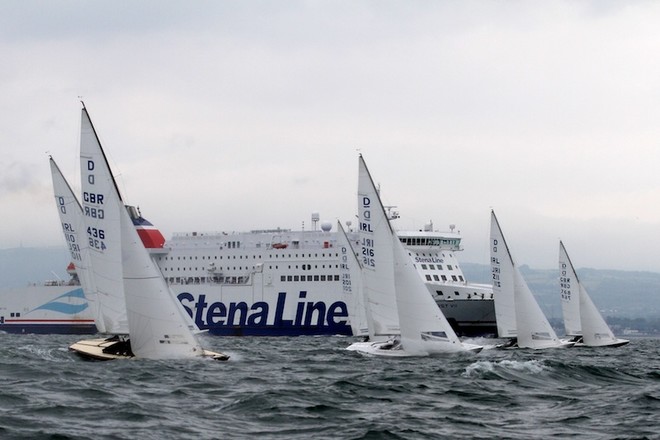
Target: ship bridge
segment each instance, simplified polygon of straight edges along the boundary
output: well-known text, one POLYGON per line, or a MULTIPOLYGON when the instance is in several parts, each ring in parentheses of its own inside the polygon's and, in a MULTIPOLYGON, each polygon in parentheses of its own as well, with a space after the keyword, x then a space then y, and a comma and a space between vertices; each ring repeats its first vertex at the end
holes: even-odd
POLYGON ((408 248, 415 249, 461 251, 461 237, 459 234, 450 232, 424 231, 397 231, 396 233, 402 243, 408 248))

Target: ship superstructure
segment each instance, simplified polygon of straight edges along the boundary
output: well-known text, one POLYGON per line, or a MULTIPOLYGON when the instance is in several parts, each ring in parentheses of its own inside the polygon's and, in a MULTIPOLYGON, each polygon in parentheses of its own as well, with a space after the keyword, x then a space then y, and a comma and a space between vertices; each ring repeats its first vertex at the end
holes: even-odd
MULTIPOLYGON (((343 298, 340 271, 340 261, 336 232, 331 230, 331 224, 323 223, 320 230, 300 231, 279 228, 237 232, 201 232, 177 233, 160 249, 152 249, 153 256, 178 299, 200 328, 214 334, 245 335, 350 334, 348 309, 351 298, 343 298)), ((431 294, 460 335, 493 334, 495 326, 491 286, 467 283, 454 253, 461 250, 459 233, 434 231, 428 226, 419 231, 398 231, 399 236, 431 294)), ((355 243, 358 234, 349 231, 349 238, 355 243)))

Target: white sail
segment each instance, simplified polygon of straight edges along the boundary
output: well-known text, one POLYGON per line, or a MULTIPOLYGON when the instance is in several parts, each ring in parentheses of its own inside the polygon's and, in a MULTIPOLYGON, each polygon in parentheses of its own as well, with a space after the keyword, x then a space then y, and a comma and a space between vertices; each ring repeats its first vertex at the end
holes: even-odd
POLYGON ((123 208, 120 216, 121 230, 123 273, 123 280, 130 333, 131 348, 136 357, 152 359, 166 359, 202 356, 203 350, 194 335, 193 330, 182 314, 182 310, 174 301, 173 296, 161 273, 149 255, 137 233, 127 211, 123 208))
POLYGON ((562 312, 564 320, 565 332, 566 336, 582 336, 582 328, 580 316, 580 303, 579 282, 575 271, 562 242, 560 240, 559 253, 560 289, 562 312))
MULTIPOLYGON (((573 323, 571 327, 577 327, 581 329, 582 343, 587 346, 617 346, 624 345, 630 341, 617 338, 613 333, 594 304, 583 285, 579 280, 571 261, 562 242, 560 240, 560 256, 559 261, 561 277, 561 282, 562 302, 566 294, 566 287, 570 297, 571 307, 569 319, 575 320, 575 309, 577 309, 577 325, 573 323)), ((564 318, 566 322, 567 316, 564 312, 564 318)), ((567 335, 569 326, 565 323, 567 330, 567 335)))
POLYGON ((502 338, 515 338, 517 335, 517 330, 514 293, 514 263, 502 232, 494 212, 491 210, 490 252, 493 292, 496 320, 498 331, 498 336, 502 338))
POLYGON ((514 267, 514 284, 517 330, 517 343, 520 348, 528 348, 539 349, 557 347, 564 345, 559 339, 546 318, 526 283, 517 267, 514 267))
POLYGON ((370 338, 387 337, 400 334, 399 322, 395 297, 393 251, 391 238, 394 234, 378 194, 362 156, 359 156, 358 200, 359 228, 359 251, 363 272, 363 287, 370 312, 372 322, 369 329, 370 338))
POLYGON ((462 351, 466 349, 460 341, 440 309, 428 291, 424 283, 418 274, 407 252, 396 235, 392 233, 391 240, 394 251, 394 269, 396 293, 396 298, 401 334, 401 341, 404 351, 412 355, 424 355, 462 351))
MULTIPOLYGON (((68 246, 72 260, 75 266, 77 275, 86 298, 96 310, 94 316, 98 316, 98 302, 94 294, 95 290, 89 270, 90 265, 88 243, 84 240, 85 234, 82 208, 78 200, 64 176, 51 156, 50 164, 55 200, 64 236, 68 246)), ((106 331, 102 322, 96 322, 97 330, 102 333, 106 331)))
POLYGON ((353 336, 364 336, 369 334, 366 305, 363 295, 362 282, 362 271, 360 263, 356 256, 353 248, 339 220, 337 223, 338 234, 337 245, 340 255, 340 266, 342 289, 345 296, 345 301, 349 306, 349 318, 353 336))
POLYGON ((82 201, 85 229, 82 239, 88 241, 91 266, 90 276, 92 277, 96 296, 99 303, 99 314, 95 319, 109 334, 128 334, 128 325, 123 288, 121 254, 120 213, 124 210, 120 195, 98 138, 86 109, 83 106, 81 118, 81 146, 80 146, 82 201))
POLYGON ((493 278, 493 283, 496 315, 499 337, 515 337, 518 347, 539 349, 557 347, 570 346, 574 344, 560 341, 540 308, 513 259, 494 212, 491 210, 491 267, 493 278))

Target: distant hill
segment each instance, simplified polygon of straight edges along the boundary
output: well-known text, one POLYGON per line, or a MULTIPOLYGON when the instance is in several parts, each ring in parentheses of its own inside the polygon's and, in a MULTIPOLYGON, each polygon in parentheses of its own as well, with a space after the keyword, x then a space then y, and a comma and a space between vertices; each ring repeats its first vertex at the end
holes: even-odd
POLYGON ((66 268, 70 261, 70 256, 68 250, 62 246, 57 247, 27 248, 0 249, 0 287, 19 287, 24 286, 30 283, 41 283, 47 280, 54 280, 60 278, 66 280, 70 279, 66 272, 66 268))
MULTIPOLYGON (((633 271, 603 270, 584 268, 577 268, 578 276, 596 305, 604 316, 622 318, 660 318, 660 273, 633 271)), ((558 290, 558 270, 549 270, 532 269, 525 265, 521 265, 522 274, 547 316, 551 318, 561 318, 561 308, 558 290)), ((486 265, 470 263, 462 263, 461 267, 468 280, 472 282, 483 283, 490 283, 490 267, 486 265)))

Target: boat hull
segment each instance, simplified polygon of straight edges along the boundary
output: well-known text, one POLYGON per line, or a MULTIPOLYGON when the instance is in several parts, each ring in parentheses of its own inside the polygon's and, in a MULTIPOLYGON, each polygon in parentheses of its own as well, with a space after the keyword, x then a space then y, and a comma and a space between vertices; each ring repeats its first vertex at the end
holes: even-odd
MULTIPOLYGON (((69 350, 74 352, 83 358, 89 360, 104 361, 122 359, 131 359, 135 357, 130 350, 130 345, 128 341, 114 337, 112 338, 99 338, 79 341, 69 346, 69 350), (114 347, 118 344, 124 344, 119 348, 114 347)), ((202 356, 210 358, 214 360, 225 361, 231 357, 223 353, 209 350, 204 350, 202 356)))

